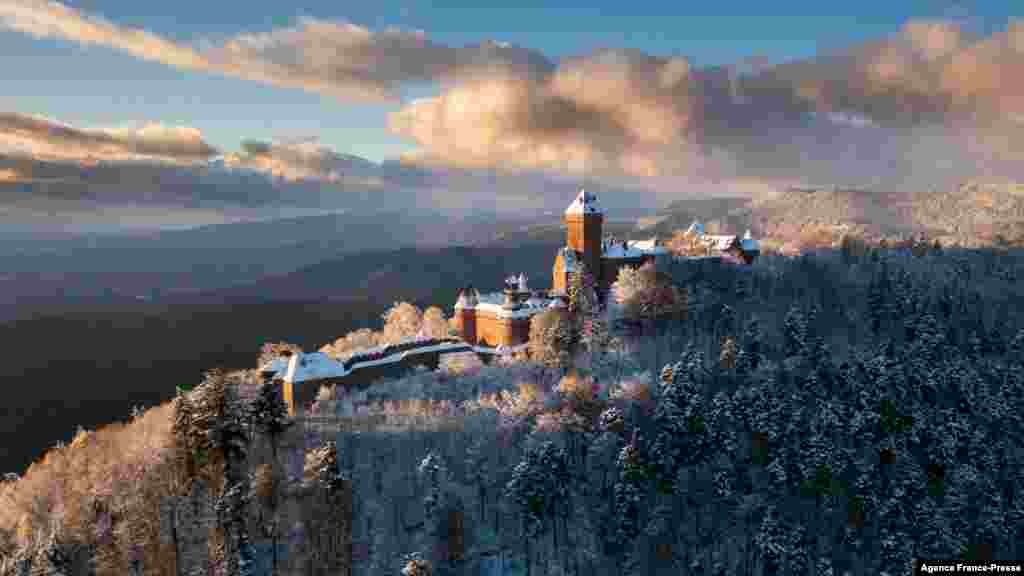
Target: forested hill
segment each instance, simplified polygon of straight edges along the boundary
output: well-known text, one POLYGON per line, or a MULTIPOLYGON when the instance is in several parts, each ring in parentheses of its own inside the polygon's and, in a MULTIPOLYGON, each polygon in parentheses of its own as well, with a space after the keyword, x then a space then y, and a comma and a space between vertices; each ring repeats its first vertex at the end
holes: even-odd
POLYGON ((72 444, 55 448, 22 475, 0 483, 0 568, 69 574, 91 565, 97 574, 179 574, 196 567, 235 574, 268 573, 257 566, 275 565, 278 575, 326 572, 476 575, 496 568, 499 574, 675 575, 848 573, 855 576, 908 573, 913 559, 1011 560, 1024 553, 1024 329, 1024 253, 1018 250, 900 252, 883 250, 865 255, 822 253, 796 258, 763 257, 751 268, 713 267, 669 271, 687 289, 686 313, 671 320, 648 320, 605 338, 606 316, 584 306, 555 332, 535 334, 535 348, 550 365, 512 359, 489 368, 465 361, 374 385, 355 397, 323 389, 309 419, 288 423, 273 387, 260 387, 250 373, 211 373, 197 389, 120 425, 79 433, 72 444), (563 378, 564 361, 578 369, 563 378))
POLYGON ((869 190, 823 188, 789 189, 755 200, 747 198, 726 198, 682 200, 671 205, 650 221, 649 232, 668 238, 678 229, 685 229, 694 219, 704 222, 708 233, 726 233, 741 234, 749 227, 757 237, 768 238, 777 243, 808 244, 808 235, 837 240, 845 233, 872 239, 904 237, 923 234, 946 245, 980 247, 1000 242, 1000 237, 1011 245, 1024 246, 1024 185, 1003 182, 969 181, 949 190, 923 191, 915 193, 896 193, 869 190))

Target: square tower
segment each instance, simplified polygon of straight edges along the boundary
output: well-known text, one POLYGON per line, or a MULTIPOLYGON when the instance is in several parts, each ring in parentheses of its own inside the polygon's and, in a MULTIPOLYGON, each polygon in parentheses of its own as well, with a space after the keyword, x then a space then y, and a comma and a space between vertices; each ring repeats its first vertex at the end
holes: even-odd
POLYGON ((601 273, 601 251, 603 212, 598 205, 596 195, 581 190, 575 199, 564 212, 564 221, 567 226, 567 247, 578 253, 590 272, 595 278, 599 278, 601 273))

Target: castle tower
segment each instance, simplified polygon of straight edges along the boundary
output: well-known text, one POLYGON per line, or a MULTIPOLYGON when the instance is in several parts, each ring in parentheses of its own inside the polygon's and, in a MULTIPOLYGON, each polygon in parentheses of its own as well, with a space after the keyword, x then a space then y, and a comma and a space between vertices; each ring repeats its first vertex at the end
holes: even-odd
POLYGON ((580 254, 583 261, 596 280, 601 277, 601 252, 603 212, 597 203, 597 196, 582 189, 564 213, 564 221, 567 226, 567 247, 580 254))
POLYGON ((479 302, 479 296, 477 291, 470 285, 460 292, 456 303, 454 312, 455 328, 461 335, 463 340, 472 344, 477 344, 476 307, 479 302))

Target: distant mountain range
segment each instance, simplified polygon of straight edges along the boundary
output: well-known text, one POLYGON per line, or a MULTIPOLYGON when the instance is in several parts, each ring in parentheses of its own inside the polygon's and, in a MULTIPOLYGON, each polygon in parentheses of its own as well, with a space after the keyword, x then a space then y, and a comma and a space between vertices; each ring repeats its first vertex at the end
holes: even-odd
MULTIPOLYGON (((489 214, 455 221, 439 213, 424 211, 414 213, 385 211, 381 212, 348 213, 208 226, 193 229, 128 235, 90 236, 25 243, 0 249, 0 321, 17 316, 24 317, 42 308, 51 313, 64 306, 91 302, 108 304, 161 299, 169 295, 205 291, 258 281, 264 277, 280 275, 347 254, 390 251, 409 246, 431 247, 490 241, 499 221, 489 214)), ((525 223, 510 220, 500 225, 520 227, 525 223)))

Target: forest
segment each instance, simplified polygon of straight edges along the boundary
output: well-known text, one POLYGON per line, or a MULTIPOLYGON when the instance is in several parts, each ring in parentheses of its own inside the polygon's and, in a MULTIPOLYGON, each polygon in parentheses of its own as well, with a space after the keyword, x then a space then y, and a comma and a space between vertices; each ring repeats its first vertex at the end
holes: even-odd
MULTIPOLYGON (((634 270, 621 275, 609 305, 601 305, 585 272, 574 277, 567 313, 549 312, 533 320, 529 354, 482 365, 472 354, 358 391, 323 389, 311 412, 289 419, 274 383, 261 382, 253 371, 210 370, 201 384, 159 407, 134 413, 130 422, 78 432, 72 444, 56 446, 21 476, 8 475, 0 485, 0 574, 294 575, 489 575, 908 574, 914 559, 1019 560, 1024 549, 1024 422, 1024 286, 1024 252, 1018 249, 868 248, 847 243, 842 249, 820 250, 794 257, 764 255, 750 267, 674 258, 661 271, 634 270)), ((402 330, 418 331, 414 316, 402 330)))

